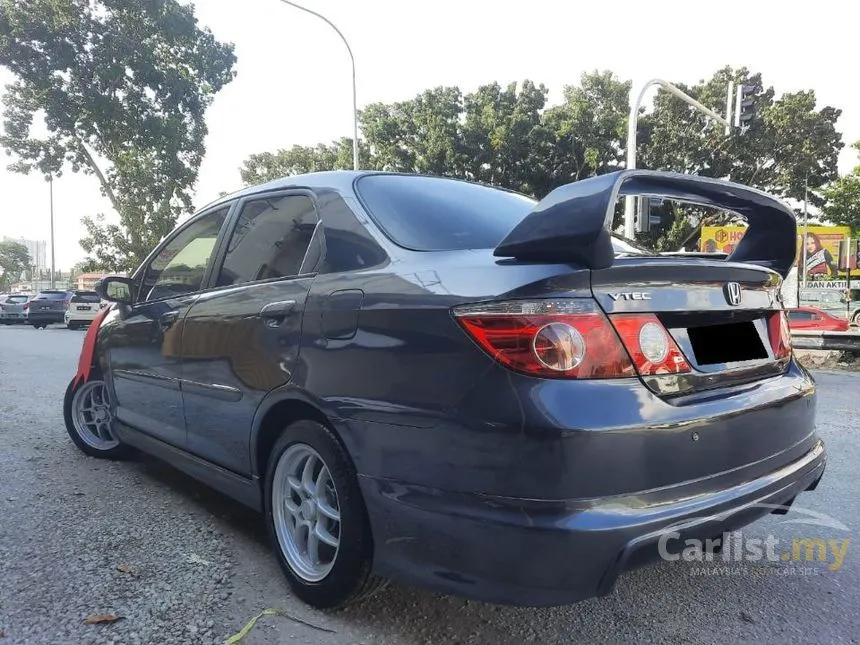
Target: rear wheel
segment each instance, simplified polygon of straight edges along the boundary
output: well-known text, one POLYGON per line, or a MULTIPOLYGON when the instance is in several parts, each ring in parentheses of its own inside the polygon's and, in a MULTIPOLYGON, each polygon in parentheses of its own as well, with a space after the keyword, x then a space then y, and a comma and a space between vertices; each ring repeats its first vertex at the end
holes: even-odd
POLYGON ((112 459, 118 459, 128 455, 131 449, 119 442, 114 433, 114 424, 107 387, 100 374, 94 372, 88 381, 75 384, 76 376, 68 385, 64 400, 64 418, 67 431, 74 444, 84 453, 92 457, 112 459))
POLYGON ((288 427, 273 448, 267 468, 265 494, 266 519, 279 562, 293 591, 301 600, 317 608, 335 608, 364 598, 384 587, 385 580, 371 573, 373 547, 370 526, 354 470, 342 445, 328 428, 312 421, 300 421, 288 427))
POLYGON ((70 321, 66 325, 69 330, 77 330, 79 327, 79 325, 70 321))

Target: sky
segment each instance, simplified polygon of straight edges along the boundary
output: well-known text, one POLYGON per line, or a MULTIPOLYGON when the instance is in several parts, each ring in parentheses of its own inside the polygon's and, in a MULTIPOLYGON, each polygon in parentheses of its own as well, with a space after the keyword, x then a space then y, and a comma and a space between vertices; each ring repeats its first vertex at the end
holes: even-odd
MULTIPOLYGON (((857 59, 856 24, 849 1, 823 0, 805 5, 768 0, 724 0, 711 4, 666 0, 597 2, 548 0, 305 0, 302 4, 325 15, 344 33, 355 55, 358 104, 405 100, 430 87, 455 85, 467 92, 493 80, 504 83, 529 79, 549 86, 551 103, 559 102, 564 84, 575 84, 583 72, 608 69, 637 86, 654 77, 693 84, 727 64, 762 73, 765 84, 782 92, 815 89, 819 107, 829 104, 844 110, 838 125, 847 146, 840 158, 840 172, 849 172, 858 160, 847 144, 860 139, 860 90, 848 70, 857 59)), ((348 53, 335 32, 322 21, 277 0, 196 0, 197 18, 221 40, 235 43, 237 77, 218 94, 207 115, 209 133, 194 200, 196 208, 241 185, 238 169, 249 154, 352 137, 352 91, 348 53)), ((66 173, 53 183, 56 268, 66 270, 85 256, 78 243, 83 234, 80 218, 102 212, 115 218, 94 177, 66 173)), ((5 169, 8 158, 0 154, 1 236, 50 239, 49 187, 41 177, 16 175, 5 169)), ((11 75, 0 69, 0 84, 11 82, 11 75)))

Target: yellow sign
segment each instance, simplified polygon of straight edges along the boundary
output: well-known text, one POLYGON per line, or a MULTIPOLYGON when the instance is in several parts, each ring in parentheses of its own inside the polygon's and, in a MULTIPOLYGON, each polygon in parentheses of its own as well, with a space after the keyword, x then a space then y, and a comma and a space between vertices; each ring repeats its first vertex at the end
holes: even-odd
MULTIPOLYGON (((834 279, 845 275, 850 271, 851 275, 860 276, 860 250, 856 240, 850 240, 850 227, 838 226, 807 226, 805 236, 803 227, 798 226, 798 243, 796 261, 798 267, 802 264, 804 244, 806 248, 806 271, 808 279, 834 279)), ((731 253, 746 232, 746 226, 702 226, 700 248, 702 252, 717 253, 731 253)))

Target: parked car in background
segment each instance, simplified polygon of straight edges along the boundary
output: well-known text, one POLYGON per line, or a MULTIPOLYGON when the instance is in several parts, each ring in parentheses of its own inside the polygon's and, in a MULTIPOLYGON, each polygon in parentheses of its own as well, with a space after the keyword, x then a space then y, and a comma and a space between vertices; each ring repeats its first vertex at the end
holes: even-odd
POLYGON ((834 331, 849 331, 849 324, 848 320, 832 315, 825 311, 812 307, 799 307, 787 311, 790 330, 834 331))
POLYGON ((608 593, 626 566, 659 556, 658 541, 668 535, 672 551, 687 539, 716 539, 772 512, 784 513, 799 494, 815 488, 825 469, 825 449, 815 430, 815 381, 795 359, 778 288, 795 260, 796 221, 792 209, 760 191, 714 179, 634 169, 601 175, 557 188, 540 202, 510 191, 454 179, 390 173, 336 171, 288 177, 221 198, 185 222, 158 245, 131 278, 106 276, 94 289, 117 304, 106 310, 65 393, 64 416, 70 438, 86 455, 118 459, 133 447, 154 454, 263 513, 280 565, 297 596, 315 607, 334 607, 369 595, 390 578, 484 601, 528 605, 562 604, 608 593), (615 203, 626 195, 653 195, 745 213, 750 228, 727 259, 660 255, 611 234, 615 203))
POLYGON ((24 305, 27 313, 27 323, 38 329, 43 328, 50 324, 63 323, 65 313, 72 293, 65 290, 42 290, 24 305))
POLYGON ((95 318, 102 307, 102 300, 98 293, 94 291, 74 291, 71 296, 69 303, 64 315, 64 321, 68 329, 73 330, 89 325, 91 321, 95 318))
POLYGON ((5 294, 0 296, 0 324, 8 324, 27 323, 26 312, 24 308, 30 297, 28 294, 5 294))

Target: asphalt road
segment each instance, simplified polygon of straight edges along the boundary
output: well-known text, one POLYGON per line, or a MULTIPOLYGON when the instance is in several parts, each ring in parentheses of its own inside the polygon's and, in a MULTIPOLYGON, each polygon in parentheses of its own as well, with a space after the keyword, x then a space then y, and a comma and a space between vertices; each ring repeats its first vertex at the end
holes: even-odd
POLYGON ((538 610, 497 607, 395 586, 357 606, 338 612, 315 612, 292 598, 267 544, 262 522, 255 514, 150 458, 114 464, 84 457, 70 443, 63 427, 61 404, 65 388, 74 371, 83 334, 58 327, 42 331, 25 328, 0 328, 0 633, 0 643, 76 644, 103 643, 221 643, 261 610, 275 607, 332 632, 322 632, 285 617, 265 616, 241 643, 247 645, 270 643, 337 644, 490 643, 497 645, 537 643, 660 642, 672 643, 789 642, 857 643, 860 637, 860 544, 856 544, 860 522, 860 374, 819 372, 819 421, 830 455, 828 470, 818 491, 802 495, 797 506, 835 518, 843 527, 791 523, 808 516, 795 511, 786 516, 770 516, 745 530, 746 536, 851 540, 841 569, 831 573, 823 562, 801 567, 782 562, 762 569, 702 576, 699 563, 661 563, 625 573, 610 596, 565 607, 538 610), (112 624, 86 625, 83 621, 92 614, 115 614, 124 618, 112 624))

